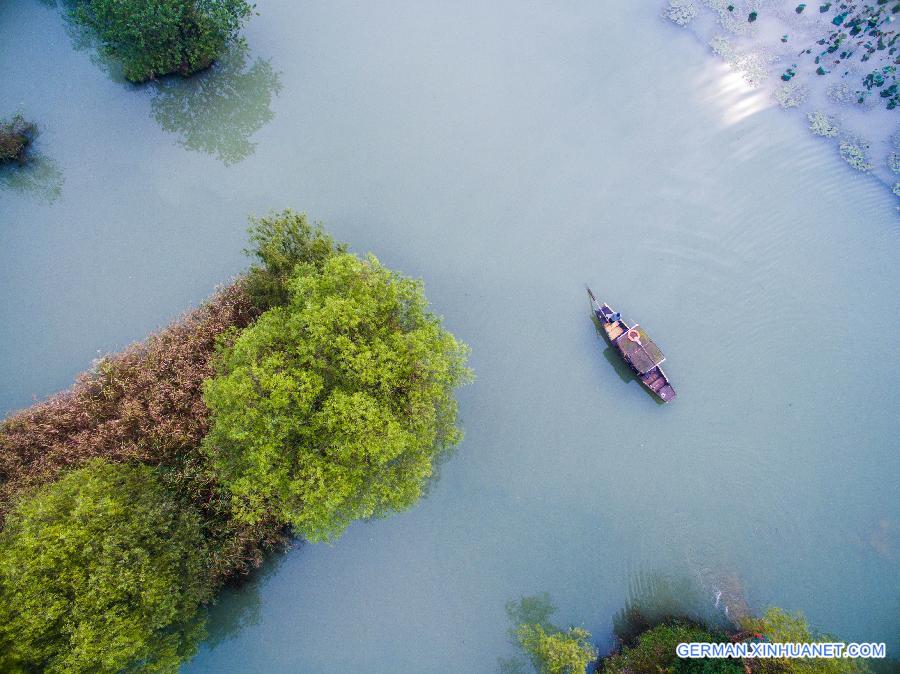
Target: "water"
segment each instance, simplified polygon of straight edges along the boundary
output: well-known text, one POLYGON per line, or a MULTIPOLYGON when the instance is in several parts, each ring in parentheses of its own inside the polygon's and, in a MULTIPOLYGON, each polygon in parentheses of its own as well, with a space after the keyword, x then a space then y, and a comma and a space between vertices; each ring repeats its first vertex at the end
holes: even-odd
POLYGON ((715 613, 716 592, 744 598, 755 611, 771 604, 805 612, 812 624, 848 639, 886 642, 898 653, 900 518, 898 435, 898 230, 894 199, 880 183, 857 175, 803 129, 804 121, 766 106, 688 35, 658 19, 657 3, 267 2, 245 31, 250 50, 192 90, 177 82, 159 89, 131 87, 91 60, 91 50, 74 50, 58 13, 35 0, 0 5, 3 115, 19 107, 44 128, 38 149, 55 166, 58 194, 8 185, 1 189, 0 409, 13 410, 65 386, 101 351, 116 349, 166 323, 243 268, 245 215, 290 206, 306 210, 357 251, 374 250, 384 263, 426 280, 428 296, 451 330, 472 346, 477 381, 459 393, 466 439, 419 507, 385 521, 355 524, 336 545, 301 546, 272 562, 249 586, 227 592, 211 612, 211 637, 184 672, 488 672, 512 653, 504 604, 523 595, 549 591, 560 623, 583 623, 607 649, 614 620, 625 604, 666 587, 715 613), (680 395, 674 404, 660 407, 633 381, 624 381, 589 318, 585 281, 627 317, 642 322, 670 358, 667 371, 680 395))

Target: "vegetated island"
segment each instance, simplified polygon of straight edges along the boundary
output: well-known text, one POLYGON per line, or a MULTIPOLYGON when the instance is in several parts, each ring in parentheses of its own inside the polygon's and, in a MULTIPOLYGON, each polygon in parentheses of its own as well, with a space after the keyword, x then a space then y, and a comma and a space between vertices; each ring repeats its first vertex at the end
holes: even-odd
POLYGON ((190 75, 207 68, 236 40, 241 27, 256 7, 245 0, 78 0, 68 8, 75 22, 93 30, 107 54, 121 61, 125 77, 132 82, 142 82, 170 74, 190 75))
POLYGON ((598 649, 590 642, 591 635, 585 628, 573 626, 563 630, 549 619, 556 610, 546 593, 508 603, 506 611, 513 626, 509 633, 524 657, 499 661, 501 674, 523 674, 528 671, 544 674, 583 674, 586 670, 603 674, 862 674, 870 671, 864 661, 855 659, 743 659, 679 658, 676 653, 677 644, 694 642, 725 643, 744 641, 795 642, 815 642, 836 641, 832 637, 812 633, 801 613, 793 614, 776 607, 769 608, 762 617, 745 615, 732 629, 708 624, 695 618, 668 617, 647 621, 644 616, 631 615, 628 634, 618 634, 621 646, 607 656, 598 659, 598 649))
POLYGON ((0 165, 12 162, 23 164, 27 161, 27 151, 37 135, 37 128, 35 124, 26 120, 21 114, 17 114, 7 121, 0 121, 0 165))
POLYGON ((428 309, 421 283, 383 267, 374 257, 358 258, 300 215, 287 211, 252 222, 250 253, 257 259, 250 271, 216 293, 207 303, 143 342, 103 358, 70 389, 2 421, 0 433, 0 671, 67 672, 176 671, 203 635, 202 607, 224 583, 258 566, 265 550, 287 543, 292 533, 312 541, 335 540, 353 520, 387 515, 414 505, 441 457, 460 439, 454 389, 470 379, 466 346, 455 339, 428 309))

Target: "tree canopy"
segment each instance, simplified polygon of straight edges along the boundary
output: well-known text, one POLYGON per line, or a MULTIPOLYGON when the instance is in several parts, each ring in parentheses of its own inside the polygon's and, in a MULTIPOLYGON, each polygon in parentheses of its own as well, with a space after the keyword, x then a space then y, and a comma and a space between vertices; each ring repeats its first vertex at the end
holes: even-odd
POLYGON ((602 670, 606 674, 655 674, 664 672, 668 674, 743 674, 744 670, 740 662, 732 659, 680 659, 676 653, 676 648, 679 643, 699 642, 721 642, 727 640, 725 635, 712 633, 709 629, 696 625, 676 621, 661 624, 644 631, 633 645, 623 647, 621 651, 610 656, 604 660, 602 670))
POLYGON ((590 640, 591 634, 583 628, 571 627, 566 631, 547 629, 539 624, 524 624, 519 627, 517 634, 522 648, 529 655, 536 670, 542 674, 583 674, 589 663, 597 657, 597 652, 590 640))
POLYGON ((255 259, 247 275, 246 286, 255 305, 261 309, 287 305, 290 300, 289 286, 298 263, 309 264, 319 270, 333 254, 346 252, 346 246, 335 242, 318 224, 310 224, 306 215, 287 209, 261 218, 252 218, 248 234, 251 245, 243 252, 255 259))
POLYGON ((209 67, 212 63, 236 37, 242 24, 252 12, 253 8, 246 0, 80 0, 75 7, 74 16, 80 22, 93 28, 108 52, 122 61, 126 78, 136 83, 172 73, 187 75, 209 67))
POLYGON ((297 533, 313 541, 334 539, 355 519, 381 516, 409 507, 418 499, 440 453, 458 441, 454 388, 467 380, 466 347, 441 327, 441 321, 428 311, 421 283, 386 269, 373 256, 363 260, 346 253, 338 252, 296 265, 287 284, 287 304, 270 309, 222 350, 217 375, 205 383, 204 394, 212 415, 211 430, 203 443, 223 484, 231 492, 238 517, 251 522, 269 513, 291 524, 297 533))
POLYGON ((181 658, 191 653, 201 627, 195 617, 197 606, 209 596, 202 582, 203 544, 199 519, 191 507, 170 495, 152 467, 119 465, 96 460, 21 500, 10 513, 0 539, 0 670, 62 672, 176 671, 181 658))
MULTIPOLYGON (((795 642, 804 643, 840 641, 830 636, 813 634, 802 614, 789 612, 777 607, 770 607, 760 618, 749 618, 744 621, 744 626, 747 630, 764 634, 767 640, 776 643, 795 642)), ((784 658, 757 661, 758 671, 769 674, 858 674, 870 671, 864 660, 843 658, 827 659, 784 658)))
POLYGON ((520 674, 530 668, 541 674, 584 674, 586 668, 599 654, 590 640, 591 634, 582 627, 573 627, 563 630, 554 625, 550 619, 556 609, 547 593, 538 595, 526 596, 517 601, 507 602, 506 613, 512 625, 510 633, 514 643, 528 659, 528 663, 519 658, 500 660, 500 671, 510 674, 520 674))

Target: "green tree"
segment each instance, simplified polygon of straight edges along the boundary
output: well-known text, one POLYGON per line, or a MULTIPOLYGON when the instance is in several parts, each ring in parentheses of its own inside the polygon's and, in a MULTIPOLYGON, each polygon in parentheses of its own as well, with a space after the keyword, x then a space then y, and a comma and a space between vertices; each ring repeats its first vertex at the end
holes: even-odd
POLYGON ((604 660, 602 670, 606 674, 743 674, 744 670, 739 661, 724 659, 680 659, 676 653, 676 648, 679 643, 699 642, 726 642, 725 635, 713 633, 699 626, 676 621, 659 625, 645 631, 638 638, 636 643, 630 646, 624 646, 620 652, 609 656, 604 660))
POLYGON ((235 38, 242 24, 253 11, 253 7, 245 0, 81 0, 75 5, 74 16, 77 21, 94 29, 107 52, 122 61, 125 75, 130 81, 141 82, 172 73, 178 73, 185 76, 209 67, 235 38))
POLYGON ((208 598, 208 589, 202 585, 203 543, 197 513, 167 492, 154 469, 144 466, 115 465, 96 460, 33 493, 12 509, 0 538, 0 654, 0 667, 5 671, 83 672, 176 671, 179 661, 191 653, 203 627, 196 617, 199 604, 208 598))
POLYGON ((590 640, 591 634, 581 627, 570 627, 567 631, 549 630, 539 624, 522 624, 516 632, 521 646, 531 659, 536 670, 542 674, 584 674, 586 668, 597 656, 597 652, 590 640))
POLYGON ((204 444, 223 485, 231 492, 238 517, 251 523, 271 512, 310 541, 335 539, 355 519, 381 516, 411 506, 419 497, 439 454, 459 440, 453 390, 470 376, 465 364, 467 348, 442 328, 440 320, 429 312, 421 284, 384 268, 373 256, 363 260, 346 253, 331 254, 320 266, 314 262, 298 263, 288 284, 289 303, 269 310, 222 351, 218 372, 203 388, 213 423, 204 444))
MULTIPOLYGON (((744 626, 747 630, 763 634, 768 640, 775 643, 796 642, 800 643, 833 642, 838 640, 827 635, 817 635, 812 633, 807 622, 801 613, 791 613, 777 607, 770 607, 761 618, 750 618, 744 621, 744 626)), ((794 659, 761 659, 755 662, 755 671, 764 672, 768 674, 782 673, 789 674, 858 674, 870 671, 863 660, 855 659, 810 659, 796 658, 794 659)))
POLYGON ((289 283, 298 264, 308 264, 320 270, 327 259, 336 253, 347 252, 344 244, 337 244, 322 229, 318 224, 311 225, 305 215, 287 209, 266 217, 250 220, 251 226, 248 231, 251 246, 243 252, 256 258, 248 273, 246 286, 256 306, 263 309, 287 305, 290 299, 289 283))
POLYGON ((554 625, 550 618, 556 610, 547 592, 532 596, 525 596, 518 600, 507 602, 506 612, 512 626, 510 633, 513 642, 528 659, 524 660, 520 657, 499 660, 499 671, 505 674, 522 674, 526 671, 532 670, 544 674, 583 674, 590 662, 597 658, 598 653, 590 641, 591 634, 581 627, 572 627, 564 631, 554 625))

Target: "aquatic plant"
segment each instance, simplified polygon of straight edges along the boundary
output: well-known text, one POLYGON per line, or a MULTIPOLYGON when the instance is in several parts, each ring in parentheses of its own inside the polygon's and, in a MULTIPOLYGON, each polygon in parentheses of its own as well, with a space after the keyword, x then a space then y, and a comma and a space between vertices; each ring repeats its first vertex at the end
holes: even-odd
POLYGON ((254 8, 245 0, 86 0, 75 5, 74 16, 77 21, 93 29, 103 44, 105 51, 122 62, 125 76, 130 81, 141 82, 174 73, 186 76, 209 67, 237 37, 239 30, 254 8))
POLYGON ((696 6, 692 0, 669 0, 669 4, 666 10, 666 16, 672 21, 680 26, 685 26, 691 22, 697 15, 698 11, 696 6))
POLYGON ((808 88, 799 81, 795 80, 788 82, 776 89, 774 95, 779 104, 783 108, 798 107, 805 101, 808 94, 808 88))
POLYGON ((845 82, 840 82, 830 85, 827 89, 827 97, 836 103, 844 105, 858 103, 858 93, 845 82))
POLYGON ((287 305, 291 297, 289 285, 298 264, 310 265, 320 271, 326 260, 337 253, 346 253, 347 245, 337 243, 317 224, 310 224, 306 215, 287 209, 282 212, 259 218, 251 218, 248 232, 250 245, 244 252, 254 260, 248 273, 245 286, 254 306, 264 310, 287 305))
POLYGON ((893 186, 892 191, 896 196, 900 197, 900 182, 898 182, 893 186))
POLYGON ((289 302, 268 311, 222 350, 215 377, 204 384, 204 397, 213 419, 203 446, 223 484, 231 494, 237 519, 253 524, 270 513, 291 525, 296 533, 312 541, 335 540, 353 520, 381 516, 407 508, 417 501, 438 457, 460 439, 453 390, 471 376, 465 365, 467 348, 442 328, 440 320, 428 311, 421 284, 385 268, 372 256, 362 260, 346 252, 327 257, 321 267, 314 263, 297 264, 287 282, 289 302))
MULTIPOLYGON (((742 629, 752 634, 763 634, 768 641, 775 643, 793 642, 806 643, 839 641, 832 636, 813 633, 802 614, 789 612, 777 607, 771 607, 760 617, 747 617, 742 622, 742 629)), ((863 660, 844 658, 826 659, 786 658, 774 659, 756 661, 760 672, 776 674, 863 674, 870 671, 863 660)))
POLYGON ((849 140, 838 154, 856 168, 873 176, 892 190, 895 175, 889 169, 887 154, 871 157, 865 143, 855 142, 859 138, 869 139, 872 148, 880 147, 894 128, 893 114, 900 103, 900 83, 896 79, 900 63, 900 33, 896 29, 900 6, 895 0, 787 5, 753 0, 696 0, 698 14, 688 27, 752 87, 767 87, 780 107, 800 110, 817 116, 810 120, 813 133, 838 140, 849 140), (839 107, 853 108, 846 115, 839 107), (757 21, 747 20, 755 12, 757 21))
MULTIPOLYGON (((841 3, 839 12, 832 18, 831 23, 835 29, 816 40, 816 48, 809 48, 800 54, 814 54, 813 62, 821 76, 835 70, 845 74, 850 71, 846 68, 837 69, 845 62, 875 66, 862 77, 861 83, 862 87, 854 90, 856 101, 862 103, 876 91, 887 109, 894 109, 900 102, 900 89, 898 89, 896 59, 898 35, 893 27, 894 15, 898 10, 896 5, 890 8, 887 0, 878 0, 876 4, 860 3, 841 3)), ((831 3, 825 3, 820 8, 820 14, 830 11, 831 3)))
POLYGON ((705 4, 717 14, 719 26, 734 34, 747 34, 752 32, 754 23, 758 17, 760 6, 758 0, 742 0, 738 2, 730 0, 704 0, 705 4))
POLYGON ((176 672, 180 661, 194 651, 201 627, 196 610, 210 595, 203 568, 207 562, 200 519, 196 511, 168 490, 156 469, 145 466, 114 465, 97 459, 21 500, 11 511, 0 539, 0 666, 4 671, 81 672, 118 672, 140 662, 142 671, 176 672))
POLYGON ((867 146, 860 141, 853 139, 844 139, 839 146, 840 155, 850 166, 859 171, 863 172, 867 172, 872 169, 872 165, 869 161, 868 154, 866 150, 867 146))
POLYGON ((714 53, 721 57, 732 69, 740 73, 750 87, 758 87, 768 75, 767 58, 760 53, 740 53, 726 37, 716 36, 709 44, 714 53))
POLYGON ((36 125, 25 120, 21 114, 16 114, 12 119, 5 121, 0 121, 0 164, 15 161, 21 163, 25 163, 26 150, 33 141, 37 133, 36 125))
POLYGON ((894 152, 889 155, 888 160, 888 165, 890 169, 893 173, 900 173, 900 153, 894 152))
POLYGON ((520 626, 517 633, 522 649, 529 655, 535 669, 541 674, 581 674, 598 655, 596 648, 590 642, 591 633, 580 627, 571 627, 566 630, 547 630, 541 625, 525 624, 520 626))
POLYGON ((816 135, 826 137, 833 137, 837 135, 840 130, 832 118, 824 112, 816 111, 817 112, 808 113, 807 117, 810 124, 809 128, 816 135))

